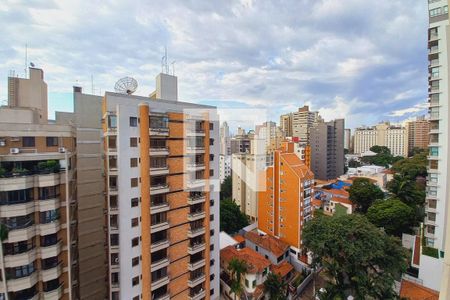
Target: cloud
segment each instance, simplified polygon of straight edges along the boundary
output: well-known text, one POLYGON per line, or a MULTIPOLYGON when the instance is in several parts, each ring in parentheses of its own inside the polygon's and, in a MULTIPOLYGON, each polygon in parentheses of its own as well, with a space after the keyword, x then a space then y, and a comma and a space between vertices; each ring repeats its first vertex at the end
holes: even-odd
POLYGON ((401 117, 405 116, 409 114, 419 113, 423 114, 427 108, 428 107, 428 103, 421 103, 417 104, 412 107, 407 108, 393 111, 389 114, 389 116, 396 117, 401 117))
POLYGON ((278 121, 279 114, 294 110, 308 102, 312 109, 322 111, 328 119, 344 113, 348 127, 360 126, 362 122, 385 120, 398 117, 395 111, 405 111, 404 117, 408 117, 427 96, 427 75, 426 46, 427 12, 427 1, 405 0, 329 0, 241 1, 194 1, 190 0, 158 1, 68 1, 27 1, 7 0, 0 3, 0 24, 2 28, 0 56, 0 101, 7 98, 6 80, 9 70, 14 69, 20 76, 24 72, 24 46, 28 44, 28 59, 43 69, 51 93, 70 93, 74 84, 83 85, 86 91, 91 91, 91 74, 94 79, 95 93, 113 89, 115 81, 124 76, 134 76, 139 82, 138 95, 147 95, 154 89, 154 76, 160 71, 164 45, 168 48, 170 62, 175 61, 176 74, 179 78, 179 95, 182 100, 199 102, 207 100, 220 105, 239 102, 251 107, 268 110, 268 118, 278 121))

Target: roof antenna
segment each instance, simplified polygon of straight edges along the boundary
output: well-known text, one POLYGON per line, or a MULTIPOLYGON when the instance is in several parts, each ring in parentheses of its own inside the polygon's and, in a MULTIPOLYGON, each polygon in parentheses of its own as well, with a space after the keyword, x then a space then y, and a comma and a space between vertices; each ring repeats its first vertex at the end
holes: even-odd
POLYGON ((25 63, 24 68, 25 66, 24 70, 25 74, 25 80, 27 77, 27 69, 28 65, 27 58, 27 44, 25 44, 25 63))
POLYGON ((171 66, 172 64, 172 75, 175 76, 175 61, 172 61, 171 66))
POLYGON ((167 48, 165 45, 164 55, 161 60, 161 73, 164 73, 169 74, 168 56, 167 53, 167 48))

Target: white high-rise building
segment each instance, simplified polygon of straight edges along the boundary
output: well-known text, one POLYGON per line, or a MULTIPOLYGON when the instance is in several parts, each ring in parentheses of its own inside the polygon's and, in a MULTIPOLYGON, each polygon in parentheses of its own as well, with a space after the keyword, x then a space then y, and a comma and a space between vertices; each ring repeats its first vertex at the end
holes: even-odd
POLYGON ((220 183, 223 183, 225 179, 226 178, 230 176, 231 176, 231 156, 229 155, 222 155, 222 153, 219 157, 219 175, 220 183))
POLYGON ((220 128, 220 154, 223 155, 228 156, 226 155, 231 155, 231 142, 229 130, 229 126, 228 126, 227 122, 223 122, 220 128))
POLYGON ((450 223, 448 219, 450 207, 448 202, 449 194, 448 162, 449 152, 449 112, 448 67, 449 63, 448 38, 450 33, 448 13, 448 0, 435 1, 429 0, 428 58, 429 62, 429 111, 430 123, 429 160, 428 171, 424 228, 424 235, 426 245, 435 249, 435 258, 421 252, 419 274, 419 278, 426 287, 436 290, 440 290, 440 299, 449 299, 450 295, 449 287, 450 283, 450 240, 449 236, 450 230, 450 223))

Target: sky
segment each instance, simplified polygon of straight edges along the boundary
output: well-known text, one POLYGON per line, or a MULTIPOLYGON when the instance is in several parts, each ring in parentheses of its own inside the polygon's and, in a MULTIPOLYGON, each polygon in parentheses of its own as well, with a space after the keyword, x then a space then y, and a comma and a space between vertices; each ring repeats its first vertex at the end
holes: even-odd
MULTIPOLYGON (((145 96, 154 90, 154 78, 161 70, 161 59, 167 46, 169 64, 174 61, 175 73, 178 78, 179 100, 215 105, 224 110, 241 109, 243 117, 264 112, 265 118, 278 122, 280 114, 294 111, 306 104, 313 110, 318 110, 325 119, 345 118, 347 128, 375 124, 381 120, 397 122, 426 113, 427 83, 427 4, 425 0, 363 0, 221 1, 200 0, 146 1, 85 1, 1 0, 0 5, 0 102, 7 100, 7 77, 13 69, 18 76, 24 76, 26 44, 28 61, 43 69, 48 86, 50 116, 55 110, 72 111, 72 85, 82 86, 84 92, 98 94, 114 90, 115 81, 126 76, 134 77, 140 84, 135 94, 145 96)), ((224 119, 233 118, 233 113, 224 113, 224 119)))

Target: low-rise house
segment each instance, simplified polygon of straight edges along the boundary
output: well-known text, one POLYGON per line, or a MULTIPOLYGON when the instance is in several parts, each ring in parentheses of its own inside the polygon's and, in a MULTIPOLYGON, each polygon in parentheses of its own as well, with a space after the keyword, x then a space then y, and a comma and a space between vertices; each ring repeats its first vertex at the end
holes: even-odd
POLYGON ((265 257, 265 258, 270 260, 272 264, 277 265, 285 261, 289 256, 289 250, 290 246, 286 243, 270 235, 265 235, 259 234, 255 231, 245 232, 246 246, 254 250, 265 257))
POLYGON ((237 259, 243 261, 247 264, 247 272, 241 276, 241 282, 247 299, 261 299, 264 295, 264 288, 263 284, 265 281, 270 270, 271 264, 269 260, 250 248, 244 248, 240 249, 233 246, 228 246, 220 251, 220 260, 222 292, 229 297, 234 298, 234 295, 231 291, 232 273, 234 272, 228 268, 232 259, 237 259))

